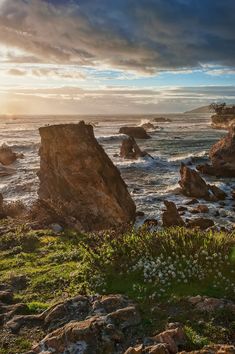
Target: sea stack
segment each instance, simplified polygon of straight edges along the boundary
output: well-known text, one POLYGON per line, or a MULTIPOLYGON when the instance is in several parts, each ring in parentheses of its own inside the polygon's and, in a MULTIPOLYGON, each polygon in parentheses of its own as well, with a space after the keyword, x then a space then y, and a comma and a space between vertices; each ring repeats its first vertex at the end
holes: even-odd
POLYGON ((119 171, 114 165, 103 149, 98 143, 94 136, 93 127, 81 121, 77 124, 65 124, 42 127, 39 130, 41 138, 39 180, 40 178, 39 198, 51 208, 58 210, 58 208, 64 217, 73 217, 84 231, 89 231, 102 230, 115 227, 121 224, 129 223, 134 220, 136 208, 125 183, 122 179, 119 171))

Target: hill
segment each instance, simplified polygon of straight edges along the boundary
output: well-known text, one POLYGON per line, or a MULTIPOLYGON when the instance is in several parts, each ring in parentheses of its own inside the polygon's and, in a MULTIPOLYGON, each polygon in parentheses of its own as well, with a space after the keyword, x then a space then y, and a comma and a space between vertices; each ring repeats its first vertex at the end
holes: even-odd
POLYGON ((195 109, 188 111, 184 112, 185 114, 194 113, 199 113, 203 114, 204 113, 209 113, 207 114, 211 113, 209 105, 207 106, 205 106, 199 107, 195 109))

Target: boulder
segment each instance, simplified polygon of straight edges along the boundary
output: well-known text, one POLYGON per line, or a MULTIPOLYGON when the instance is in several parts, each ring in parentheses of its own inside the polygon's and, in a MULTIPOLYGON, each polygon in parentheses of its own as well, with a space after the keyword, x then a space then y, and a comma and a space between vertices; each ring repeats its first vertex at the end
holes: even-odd
POLYGON ((214 185, 209 185, 209 187, 214 196, 219 200, 224 200, 227 196, 227 195, 223 190, 218 187, 214 185))
POLYGON ((165 200, 164 203, 167 209, 163 212, 162 219, 163 225, 164 227, 179 226, 184 226, 185 224, 178 211, 176 206, 174 202, 169 201, 165 200))
POLYGON ((167 122, 171 122, 173 121, 169 118, 163 117, 156 117, 152 120, 155 122, 160 122, 158 123, 167 122))
POLYGON ((147 139, 151 138, 150 135, 147 134, 146 130, 142 127, 121 127, 119 131, 120 134, 124 134, 137 139, 147 139))
POLYGON ((214 226, 214 221, 210 219, 204 218, 194 218, 196 219, 192 219, 187 223, 187 227, 192 228, 198 228, 202 230, 205 230, 213 226, 214 226))
POLYGON ((146 131, 149 130, 154 130, 155 128, 155 127, 152 123, 149 122, 141 124, 141 127, 145 129, 146 131))
POLYGON ((134 138, 132 137, 128 137, 128 138, 123 140, 120 150, 120 157, 124 158, 125 159, 138 159, 139 157, 143 157, 147 155, 148 154, 144 151, 141 151, 134 138))
POLYGON ((234 345, 222 344, 214 344, 206 346, 205 345, 202 349, 191 351, 193 352, 181 352, 181 354, 187 354, 185 353, 192 354, 235 354, 235 347, 234 345))
POLYGON ((106 229, 116 227, 122 224, 133 222, 135 217, 135 204, 131 198, 126 185, 122 179, 119 171, 114 165, 103 149, 98 143, 94 136, 93 127, 82 122, 75 124, 65 124, 50 126, 46 126, 39 129, 41 137, 39 180, 40 178, 39 198, 49 209, 53 209, 62 215, 66 222, 67 217, 76 221, 76 227, 81 230, 89 231, 106 229))
POLYGON ((215 174, 218 176, 231 177, 235 177, 235 124, 233 124, 230 128, 228 134, 214 145, 212 147, 209 153, 210 161, 211 159, 212 166, 216 172, 215 174))
POLYGON ((178 346, 180 345, 184 345, 186 341, 185 333, 184 332, 182 328, 183 327, 175 327, 177 328, 168 329, 165 331, 159 334, 154 337, 154 340, 158 341, 161 343, 165 343, 170 353, 175 354, 178 352, 178 346))
POLYGON ((210 199, 210 195, 208 186, 207 184, 202 178, 197 171, 191 169, 184 164, 182 162, 180 170, 181 179, 179 182, 183 194, 189 197, 198 198, 202 198, 207 200, 210 199))
POLYGON ((19 158, 23 158, 24 157, 23 154, 18 154, 12 151, 12 150, 8 145, 4 144, 0 147, 0 163, 3 165, 9 165, 16 161, 18 157, 19 158))
POLYGON ((199 204, 198 206, 197 204, 196 210, 200 213, 208 213, 209 211, 209 209, 207 205, 199 204))

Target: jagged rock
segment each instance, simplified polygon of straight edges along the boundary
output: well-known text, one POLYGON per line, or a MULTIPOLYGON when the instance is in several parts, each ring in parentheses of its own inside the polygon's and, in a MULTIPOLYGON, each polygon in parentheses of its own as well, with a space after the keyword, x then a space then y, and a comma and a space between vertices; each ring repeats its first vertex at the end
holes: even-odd
POLYGON ((163 225, 164 227, 179 226, 184 226, 185 224, 178 211, 176 206, 174 202, 169 201, 165 200, 164 203, 167 209, 163 213, 162 217, 163 225))
POLYGON ((202 178, 197 171, 191 169, 184 164, 182 162, 180 170, 181 178, 179 182, 183 194, 189 197, 202 198, 206 199, 206 200, 210 199, 210 195, 209 190, 207 184, 202 178))
POLYGON ((196 219, 192 219, 187 223, 187 227, 192 228, 198 228, 202 230, 206 230, 206 229, 211 227, 214 226, 214 221, 210 219, 204 218, 194 218, 196 219))
POLYGON ((157 344, 149 346, 139 345, 135 347, 131 347, 123 354, 169 354, 169 352, 167 348, 167 345, 162 343, 158 343, 160 344, 157 344))
POLYGON ((77 228, 85 231, 106 229, 118 226, 121 224, 132 222, 135 217, 135 205, 131 198, 126 185, 122 179, 119 171, 113 164, 103 149, 98 143, 94 136, 93 127, 82 122, 78 124, 65 124, 43 127, 39 129, 41 137, 41 142, 40 155, 41 159, 39 176, 40 180, 39 197, 42 202, 50 208, 58 212, 64 217, 72 218, 76 220, 75 224, 77 228))
POLYGON ((209 153, 209 156, 213 167, 216 171, 216 175, 219 176, 230 177, 234 177, 235 175, 235 124, 230 127, 228 134, 214 145, 212 147, 209 153))
POLYGON ((231 345, 223 344, 212 344, 214 345, 210 345, 206 346, 201 349, 192 351, 193 352, 179 352, 182 354, 187 354, 185 353, 192 354, 235 354, 235 346, 231 345))
POLYGON ((24 157, 23 154, 19 154, 12 151, 12 150, 8 145, 4 144, 0 147, 0 163, 3 165, 9 165, 16 161, 18 157, 19 158, 23 158, 24 157))
POLYGON ((146 131, 149 130, 154 130, 155 128, 155 127, 152 123, 149 122, 141 124, 141 127, 145 129, 146 131))
POLYGON ((163 343, 167 344, 167 347, 170 353, 175 354, 178 352, 178 346, 180 345, 184 345, 186 341, 185 333, 184 332, 182 328, 183 327, 175 327, 177 328, 168 329, 165 331, 159 334, 154 337, 154 340, 161 342, 159 343, 163 343))
POLYGON ((227 309, 228 310, 233 314, 235 315, 235 304, 231 301, 224 299, 215 298, 211 298, 204 296, 196 295, 198 296, 191 297, 187 300, 193 305, 194 305, 196 310, 206 312, 211 312, 219 310, 227 309))
POLYGON ((197 204, 196 210, 200 213, 208 213, 209 211, 209 209, 207 205, 199 204, 198 206, 197 204))
POLYGON ((121 146, 120 151, 120 157, 127 159, 138 159, 139 157, 143 157, 147 155, 148 154, 144 151, 141 151, 134 138, 132 137, 127 138, 129 139, 124 139, 121 146))
POLYGON ((227 196, 227 195, 223 190, 218 187, 214 185, 209 185, 209 187, 211 191, 218 200, 224 200, 227 196))
POLYGON ((121 127, 119 131, 120 134, 124 134, 137 139, 147 139, 151 138, 150 135, 147 134, 146 130, 142 127, 121 127))
POLYGON ((195 198, 193 199, 192 199, 186 202, 185 205, 193 205, 199 203, 199 201, 195 198))

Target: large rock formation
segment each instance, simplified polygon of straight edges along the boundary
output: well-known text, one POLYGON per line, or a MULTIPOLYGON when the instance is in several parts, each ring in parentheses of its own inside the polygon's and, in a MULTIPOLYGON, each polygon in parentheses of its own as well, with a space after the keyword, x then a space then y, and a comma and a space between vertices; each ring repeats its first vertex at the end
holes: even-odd
POLYGON ((137 139, 147 139, 151 138, 150 135, 147 134, 146 130, 142 127, 121 127, 119 131, 120 134, 124 134, 137 139))
POLYGON ((23 158, 23 154, 19 154, 12 151, 12 150, 8 145, 4 144, 0 147, 0 163, 3 165, 9 165, 16 161, 18 157, 19 158, 23 158))
POLYGON ((231 126, 228 134, 214 145, 212 147, 209 153, 210 161, 211 159, 212 166, 217 176, 223 176, 234 177, 235 175, 235 124, 231 126))
POLYGON ((184 164, 182 163, 180 168, 181 180, 179 181, 182 191, 183 194, 189 197, 201 198, 208 199, 210 198, 210 195, 207 183, 204 181, 197 171, 191 169, 184 164))
POLYGON ((121 146, 120 151, 120 157, 127 159, 138 159, 139 157, 143 157, 147 155, 148 154, 144 151, 141 151, 134 138, 130 137, 127 138, 129 139, 124 139, 121 146))
POLYGON ((39 177, 40 179, 39 198, 51 208, 55 210, 65 217, 73 217, 76 221, 77 227, 87 231, 92 230, 99 230, 114 227, 124 223, 128 223, 134 220, 135 216, 135 206, 128 192, 127 187, 122 179, 119 171, 113 164, 103 149, 98 143, 94 136, 92 125, 86 125, 83 121, 78 124, 66 124, 42 127, 39 130, 41 137, 40 157, 41 157, 39 177))
POLYGON ((185 224, 178 211, 176 206, 174 202, 169 201, 165 200, 164 203, 167 209, 163 213, 162 217, 163 225, 164 227, 179 226, 184 226, 185 224))
POLYGON ((235 105, 229 106, 228 106, 224 103, 220 104, 213 104, 211 105, 211 109, 214 110, 215 114, 211 117, 212 123, 212 127, 216 129, 229 129, 232 124, 235 123, 235 105))

